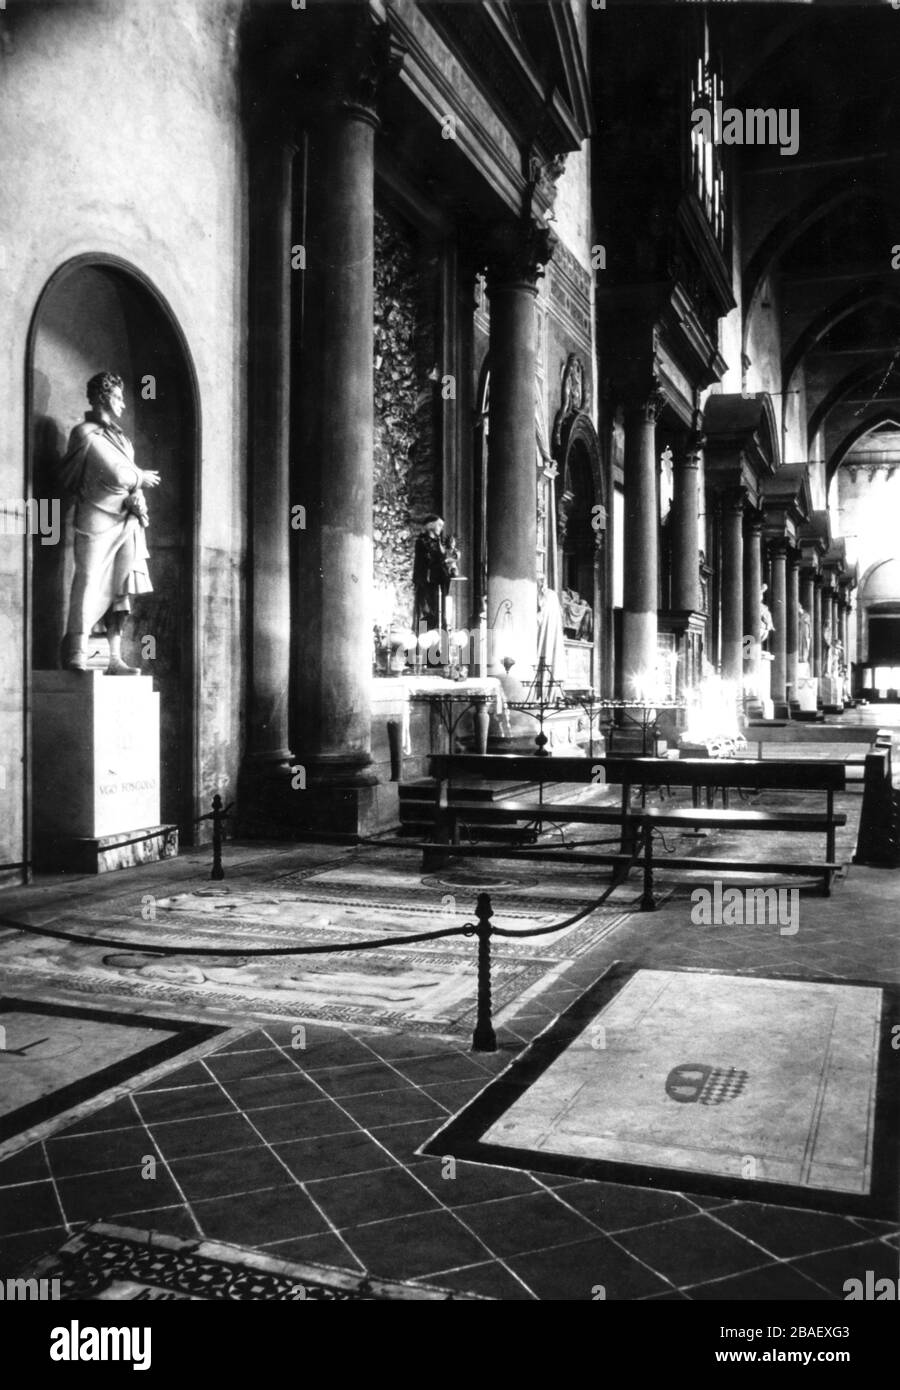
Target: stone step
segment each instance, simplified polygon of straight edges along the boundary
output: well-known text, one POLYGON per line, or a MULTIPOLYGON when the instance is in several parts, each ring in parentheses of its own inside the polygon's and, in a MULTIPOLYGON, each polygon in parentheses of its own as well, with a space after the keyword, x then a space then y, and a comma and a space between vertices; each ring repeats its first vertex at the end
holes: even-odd
MULTIPOLYGON (((543 799, 549 806, 556 799, 563 797, 568 801, 596 797, 596 788, 589 785, 575 789, 571 784, 547 782, 542 784, 531 781, 477 782, 461 781, 453 783, 450 795, 452 801, 471 803, 475 801, 483 803, 486 809, 493 802, 514 799, 537 800, 543 787, 543 799)), ((400 784, 399 791, 400 835, 412 838, 430 838, 434 828, 433 811, 435 784, 430 778, 410 783, 400 784)), ((486 841, 509 842, 509 826, 487 825, 479 829, 479 838, 486 841)))
MULTIPOLYGON (((452 784, 452 798, 467 801, 482 800, 487 803, 512 796, 519 796, 531 792, 537 784, 524 780, 490 783, 463 780, 452 784)), ((433 803, 435 792, 435 782, 430 779, 423 779, 413 782, 401 783, 398 788, 401 814, 405 806, 414 807, 423 803, 429 806, 433 803)))

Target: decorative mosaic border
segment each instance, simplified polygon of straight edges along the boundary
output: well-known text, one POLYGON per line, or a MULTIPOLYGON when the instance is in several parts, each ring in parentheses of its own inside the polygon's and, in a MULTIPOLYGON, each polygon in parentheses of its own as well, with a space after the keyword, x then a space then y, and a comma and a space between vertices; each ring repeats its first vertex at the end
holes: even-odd
POLYGON ((21 1278, 59 1279, 60 1301, 94 1300, 108 1291, 116 1298, 116 1284, 121 1286, 120 1298, 216 1301, 481 1301, 477 1295, 461 1295, 429 1286, 398 1283, 319 1265, 283 1261, 241 1247, 206 1241, 189 1241, 167 1235, 97 1222, 66 1242, 57 1252, 39 1260, 21 1278))

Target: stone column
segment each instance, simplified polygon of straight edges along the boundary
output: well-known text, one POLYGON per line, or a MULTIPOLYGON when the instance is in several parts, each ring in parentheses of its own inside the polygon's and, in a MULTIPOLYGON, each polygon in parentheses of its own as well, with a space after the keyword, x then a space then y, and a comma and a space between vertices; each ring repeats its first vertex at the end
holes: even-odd
POLYGON ((672 591, 672 608, 677 612, 698 612, 700 604, 699 555, 700 549, 699 520, 699 472, 703 443, 702 437, 693 437, 684 451, 675 458, 675 477, 672 591))
POLYGON ((665 398, 654 390, 639 404, 630 403, 625 410, 624 489, 624 595, 621 687, 624 698, 633 698, 648 682, 652 683, 657 663, 658 573, 658 548, 659 514, 655 426, 665 398))
POLYGON ((823 642, 822 631, 824 619, 823 614, 822 591, 823 587, 822 576, 818 573, 813 576, 812 645, 813 674, 818 678, 824 674, 823 667, 823 642))
POLYGON ((746 689, 754 696, 759 695, 759 678, 761 658, 761 645, 760 641, 762 573, 761 540, 762 520, 759 514, 753 512, 748 519, 744 541, 744 638, 750 638, 745 649, 744 678, 746 689))
POLYGON ((529 219, 497 229, 491 240, 488 256, 488 290, 490 301, 490 415, 487 493, 488 612, 491 674, 504 675, 503 659, 511 657, 516 662, 511 674, 526 686, 533 680, 536 660, 537 616, 537 555, 536 380, 535 303, 538 279, 552 254, 553 242, 549 229, 529 219))
POLYGON ((386 26, 378 26, 365 13, 348 14, 345 43, 328 75, 328 89, 311 132, 311 158, 317 175, 309 213, 311 234, 306 273, 315 298, 315 342, 309 328, 304 349, 306 417, 302 448, 297 450, 297 492, 312 497, 314 508, 297 538, 300 574, 297 596, 298 618, 295 665, 297 692, 294 727, 308 787, 316 793, 297 804, 302 821, 351 835, 365 828, 372 805, 371 720, 373 641, 373 321, 374 299, 374 140, 379 123, 374 104, 381 82, 400 65, 386 26))
POLYGON ((777 538, 770 547, 772 584, 771 609, 774 629, 771 638, 773 659, 771 692, 773 703, 784 705, 786 700, 787 604, 786 571, 787 542, 777 538))
POLYGON ((722 676, 733 683, 741 690, 743 677, 743 517, 746 495, 741 487, 724 492, 721 499, 722 537, 722 676))
POLYGON ((249 386, 250 448, 249 489, 249 621, 246 665, 249 677, 246 751, 240 776, 239 805, 243 833, 256 834, 282 819, 281 791, 289 791, 291 758, 288 733, 288 702, 290 674, 290 429, 292 184, 293 146, 270 128, 257 132, 250 150, 249 386))
POLYGON ((789 699, 794 703, 797 699, 799 629, 799 557, 795 549, 791 549, 787 555, 786 616, 786 681, 789 699))

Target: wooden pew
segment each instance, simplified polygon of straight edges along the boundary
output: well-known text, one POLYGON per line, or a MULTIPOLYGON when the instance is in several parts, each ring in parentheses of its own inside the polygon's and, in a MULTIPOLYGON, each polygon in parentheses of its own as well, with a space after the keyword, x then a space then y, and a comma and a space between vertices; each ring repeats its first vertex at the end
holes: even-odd
POLYGON ((846 823, 846 816, 834 810, 834 795, 847 786, 843 762, 763 761, 753 759, 579 758, 544 758, 534 755, 497 755, 443 754, 431 756, 428 767, 435 780, 435 850, 426 855, 426 867, 437 867, 451 853, 558 859, 574 862, 614 863, 626 873, 643 847, 645 884, 643 906, 653 909, 653 832, 664 828, 762 830, 784 833, 824 833, 826 844, 825 862, 796 864, 789 861, 717 860, 696 856, 666 857, 667 866, 787 873, 820 876, 827 895, 838 865, 835 861, 835 830, 846 823), (521 837, 510 845, 461 843, 461 827, 470 832, 486 825, 523 825, 532 842, 543 827, 573 823, 617 826, 619 833, 616 853, 596 855, 547 846, 526 848, 521 837), (698 789, 757 794, 769 790, 825 795, 823 809, 792 811, 721 807, 646 805, 646 793, 649 788, 689 788, 696 803, 698 789), (529 781, 538 784, 537 799, 519 798, 488 803, 455 799, 451 793, 452 780, 529 781), (616 807, 545 800, 546 784, 601 785, 606 782, 622 787, 616 807), (633 789, 641 789, 641 806, 632 806, 633 789))

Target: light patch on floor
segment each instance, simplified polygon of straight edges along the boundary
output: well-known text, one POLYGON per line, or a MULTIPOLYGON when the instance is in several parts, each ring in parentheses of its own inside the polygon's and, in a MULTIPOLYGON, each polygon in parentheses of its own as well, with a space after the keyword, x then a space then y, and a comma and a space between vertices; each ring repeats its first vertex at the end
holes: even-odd
POLYGON ((882 991, 876 988, 639 969, 561 1054, 482 1136, 482 1143, 584 1158, 863 1195, 871 1192, 874 1119, 882 991))
POLYGON ((173 1033, 139 1026, 129 1027, 118 1022, 107 1023, 98 1019, 13 1009, 0 1012, 0 1023, 5 1031, 5 1043, 0 1049, 0 1115, 7 1115, 73 1084, 88 1078, 115 1059, 121 1061, 145 1050, 151 1041, 156 1042, 173 1037, 173 1033))
POLYGON ((82 1002, 4 996, 0 1001, 0 1158, 32 1140, 45 1137, 65 1120, 69 1124, 97 1107, 99 1097, 113 1098, 117 1088, 140 1077, 148 1079, 177 1056, 185 1057, 204 1048, 222 1031, 219 1026, 145 1015, 138 1017, 111 1010, 106 999, 99 1008, 86 1007, 82 1002))

